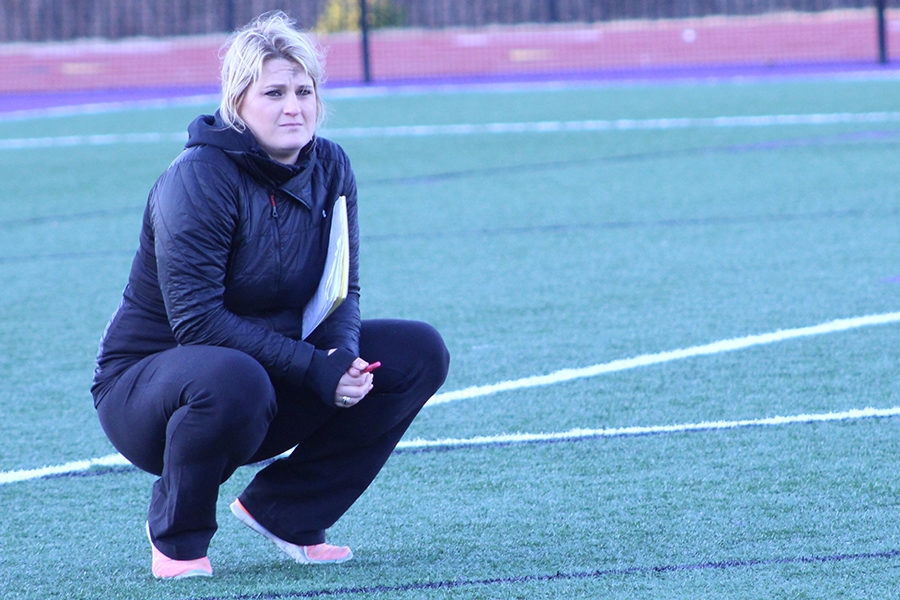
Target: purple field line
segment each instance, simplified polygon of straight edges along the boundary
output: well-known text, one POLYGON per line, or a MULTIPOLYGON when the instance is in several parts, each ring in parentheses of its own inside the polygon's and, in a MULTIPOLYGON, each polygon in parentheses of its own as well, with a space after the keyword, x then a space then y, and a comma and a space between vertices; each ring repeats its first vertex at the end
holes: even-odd
POLYGON ((291 592, 194 598, 188 600, 273 600, 283 598, 312 598, 430 590, 451 589, 544 582, 597 579, 619 576, 685 572, 788 565, 833 563, 856 560, 894 559, 900 557, 900 549, 880 552, 760 559, 737 559, 697 563, 626 567, 579 572, 532 575, 469 580, 463 579, 374 586, 348 587, 291 592))
MULTIPOLYGON (((329 81, 326 88, 336 93, 387 93, 412 88, 417 90, 444 89, 455 86, 466 87, 514 85, 526 85, 530 83, 550 83, 568 85, 612 85, 624 83, 647 83, 720 81, 777 78, 798 78, 828 76, 900 76, 900 66, 892 64, 882 65, 871 61, 861 62, 832 62, 771 65, 753 64, 614 69, 602 69, 528 73, 524 74, 447 76, 379 80, 368 84, 358 81, 329 81)), ((151 101, 172 102, 191 97, 216 96, 219 92, 218 85, 207 85, 140 88, 128 88, 30 93, 10 93, 0 95, 0 114, 56 108, 95 105, 127 105, 151 101)))

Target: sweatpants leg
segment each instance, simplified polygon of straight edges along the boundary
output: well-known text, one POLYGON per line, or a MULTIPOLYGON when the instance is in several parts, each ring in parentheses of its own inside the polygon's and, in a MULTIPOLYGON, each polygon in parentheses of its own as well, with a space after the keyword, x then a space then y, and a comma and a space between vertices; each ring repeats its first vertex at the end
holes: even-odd
POLYGON ((279 390, 279 412, 254 460, 273 456, 299 444, 289 457, 274 462, 259 472, 240 497, 241 502, 258 521, 281 538, 299 545, 323 543, 326 529, 335 523, 372 482, 421 408, 446 379, 449 355, 441 337, 431 326, 419 322, 392 320, 368 320, 361 323, 360 356, 368 362, 381 361, 383 365, 374 372, 374 389, 358 404, 348 409, 328 406, 307 392, 284 401, 288 395, 279 390))
POLYGON ((102 397, 98 409, 101 425, 116 448, 138 467, 160 476, 153 486, 148 521, 154 543, 162 553, 179 561, 205 557, 210 540, 217 528, 215 514, 219 486, 258 449, 277 410, 273 386, 263 367, 251 357, 237 350, 207 346, 181 346, 148 357, 127 370, 102 397))

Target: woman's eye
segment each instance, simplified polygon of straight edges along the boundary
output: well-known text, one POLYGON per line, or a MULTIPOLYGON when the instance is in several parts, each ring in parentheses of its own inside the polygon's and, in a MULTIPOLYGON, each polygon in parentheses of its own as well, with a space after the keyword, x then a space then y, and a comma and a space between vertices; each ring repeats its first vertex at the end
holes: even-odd
POLYGON ((265 94, 268 96, 272 97, 276 97, 280 96, 280 91, 276 90, 270 90, 265 94))

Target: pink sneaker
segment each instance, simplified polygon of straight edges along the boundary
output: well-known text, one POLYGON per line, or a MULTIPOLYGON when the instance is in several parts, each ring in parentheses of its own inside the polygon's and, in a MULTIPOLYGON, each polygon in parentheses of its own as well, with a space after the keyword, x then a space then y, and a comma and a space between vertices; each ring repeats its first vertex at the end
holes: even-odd
POLYGON ((315 545, 305 546, 296 545, 280 538, 271 533, 255 520, 239 501, 235 500, 230 506, 232 513, 243 523, 250 528, 268 539, 295 561, 302 564, 334 564, 349 561, 353 556, 351 549, 345 546, 335 546, 323 543, 315 545))
POLYGON ((212 568, 210 562, 207 557, 189 560, 178 560, 172 559, 166 556, 155 547, 151 537, 148 523, 146 527, 147 536, 150 541, 152 550, 152 573, 156 578, 163 579, 180 579, 194 577, 212 577, 212 568))

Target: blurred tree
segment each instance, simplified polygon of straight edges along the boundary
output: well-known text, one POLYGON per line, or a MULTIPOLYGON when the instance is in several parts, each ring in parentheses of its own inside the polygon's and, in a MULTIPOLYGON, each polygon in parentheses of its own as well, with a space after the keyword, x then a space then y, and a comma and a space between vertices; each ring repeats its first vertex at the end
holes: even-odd
MULTIPOLYGON (((329 0, 318 19, 315 30, 321 33, 329 33, 345 31, 356 31, 360 29, 361 0, 329 0)), ((400 10, 395 7, 390 0, 365 0, 367 4, 368 24, 370 28, 378 28, 403 25, 403 18, 400 10)))

